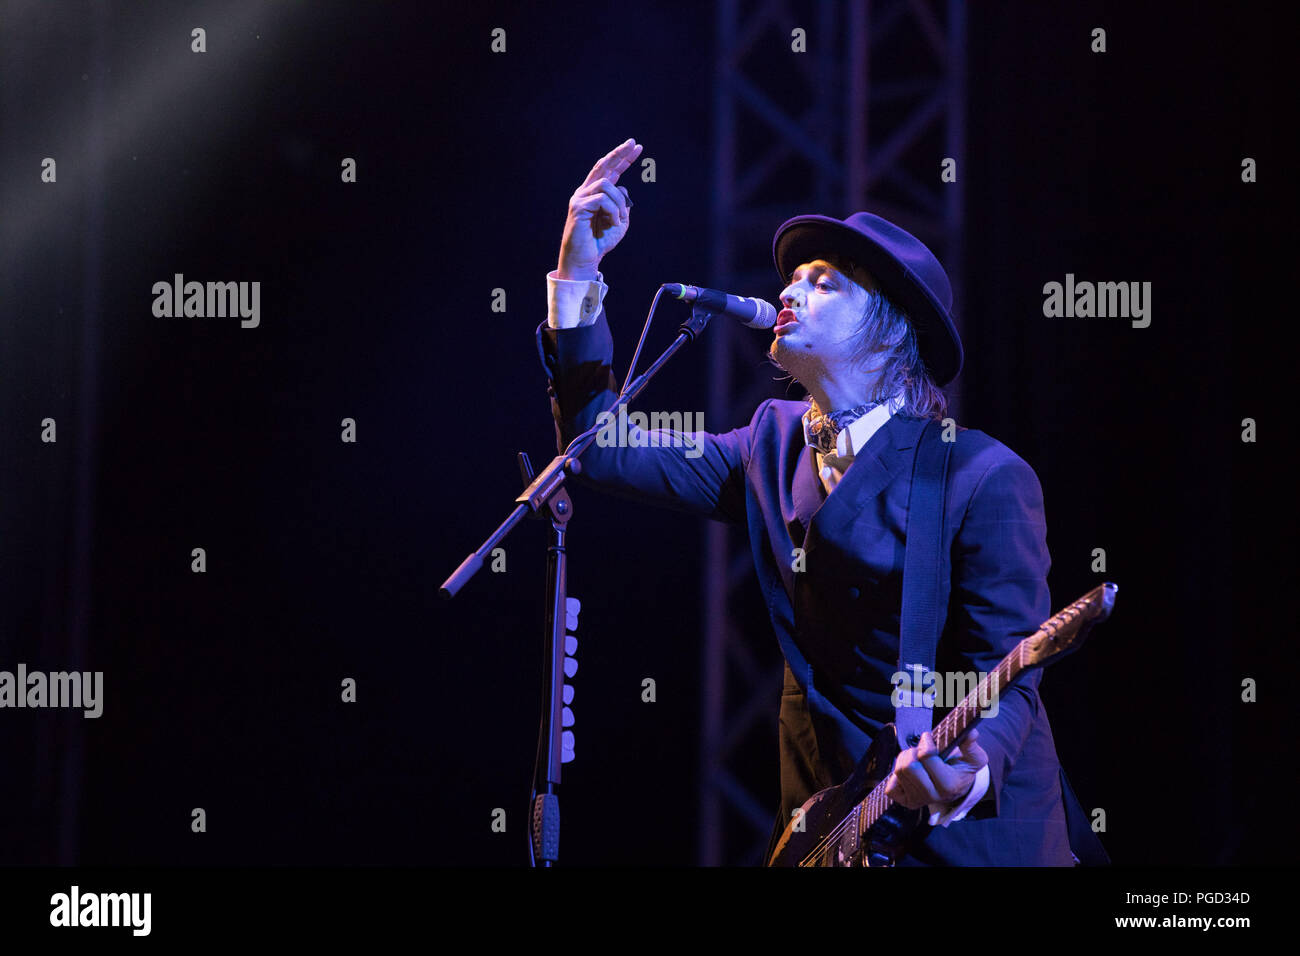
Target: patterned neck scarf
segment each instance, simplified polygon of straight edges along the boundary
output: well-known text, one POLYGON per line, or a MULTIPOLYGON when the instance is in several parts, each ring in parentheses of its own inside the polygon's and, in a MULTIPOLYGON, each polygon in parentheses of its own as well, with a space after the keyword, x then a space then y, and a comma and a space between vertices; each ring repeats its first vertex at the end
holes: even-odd
POLYGON ((817 448, 824 456, 837 454, 837 439, 839 432, 870 411, 884 403, 878 402, 869 402, 844 410, 823 414, 815 410, 810 418, 809 431, 812 441, 809 446, 817 448))

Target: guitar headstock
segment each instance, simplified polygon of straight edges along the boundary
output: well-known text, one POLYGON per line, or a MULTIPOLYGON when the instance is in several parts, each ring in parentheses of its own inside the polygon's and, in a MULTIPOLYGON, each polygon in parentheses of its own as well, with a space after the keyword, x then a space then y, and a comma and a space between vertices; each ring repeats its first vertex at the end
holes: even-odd
POLYGON ((1107 582, 1100 585, 1044 622, 1036 633, 1024 639, 1022 643, 1022 663, 1025 667, 1043 665, 1056 658, 1072 652, 1080 647, 1092 625, 1106 619, 1112 611, 1118 588, 1116 584, 1107 582))

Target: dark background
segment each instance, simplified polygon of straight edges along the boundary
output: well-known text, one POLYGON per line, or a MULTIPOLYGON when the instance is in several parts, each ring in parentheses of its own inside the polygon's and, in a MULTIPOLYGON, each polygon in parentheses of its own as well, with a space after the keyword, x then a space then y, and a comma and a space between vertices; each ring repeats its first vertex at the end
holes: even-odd
MULTIPOLYGON (((596 158, 630 135, 657 161, 657 183, 626 181, 636 205, 631 233, 604 265, 620 375, 658 282, 713 283, 707 274, 713 14, 706 4, 6 3, 0 10, 0 668, 103 670, 105 714, 0 710, 0 863, 347 863, 522 864, 524 811, 535 740, 545 526, 529 521, 507 541, 507 573, 482 573, 449 605, 436 588, 505 515, 519 487, 515 451, 548 461, 555 441, 532 329, 545 317, 544 274, 554 266, 568 197, 596 158), (153 318, 151 285, 179 273, 193 279, 262 282, 262 321, 153 318), (508 54, 489 53, 492 27, 508 29, 508 54), (208 54, 188 52, 194 25, 207 28, 208 54), (39 182, 43 157, 58 159, 58 184, 39 182), (339 183, 343 156, 358 160, 358 183, 339 183), (339 702, 342 678, 358 680, 358 703, 339 702), (191 548, 207 549, 207 574, 190 573, 191 548), (190 833, 191 808, 206 808, 208 833, 190 833), (39 442, 43 418, 57 420, 58 444, 39 442), (357 444, 339 441, 342 418, 358 421, 357 444), (490 832, 494 807, 508 810, 508 833, 490 832), (505 314, 489 308, 495 287, 508 294, 505 314)), ((962 422, 1001 439, 1034 466, 1045 490, 1055 607, 1096 585, 1090 551, 1103 546, 1121 592, 1116 617, 1042 685, 1061 755, 1086 806, 1107 809, 1106 845, 1118 863, 1241 863, 1293 858, 1291 742, 1277 724, 1291 688, 1295 613, 1283 613, 1296 527, 1277 453, 1292 437, 1282 384, 1289 382, 1294 243, 1281 227, 1295 206, 1290 124, 1296 114, 1285 32, 1260 6, 1193 16, 1182 6, 979 4, 970 9, 965 301, 962 422), (1043 319, 1042 284, 1081 279, 1152 282, 1152 321, 1043 319), (1107 28, 1109 52, 1087 52, 1091 27, 1107 28), (1259 183, 1240 183, 1241 157, 1259 161, 1259 183), (1242 678, 1259 681, 1260 704, 1240 703, 1242 678), (1259 422, 1259 443, 1240 442, 1243 417, 1259 422)), ((566 864, 691 863, 696 849, 702 523, 576 489, 569 591, 583 599, 576 706, 579 760, 565 769, 563 854, 566 864), (657 703, 640 701, 642 678, 657 680, 657 703)), ((706 350, 688 348, 645 393, 642 408, 705 408, 706 350)), ((753 779, 776 801, 775 696, 770 750, 754 756, 753 779)), ((753 639, 770 664, 779 661, 759 607, 753 639)), ((651 343, 667 344, 677 314, 661 319, 651 343)))

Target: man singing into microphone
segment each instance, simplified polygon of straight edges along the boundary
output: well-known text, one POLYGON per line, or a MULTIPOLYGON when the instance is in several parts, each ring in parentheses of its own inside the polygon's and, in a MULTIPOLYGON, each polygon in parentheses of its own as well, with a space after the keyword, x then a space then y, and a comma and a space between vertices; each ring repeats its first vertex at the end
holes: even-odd
MULTIPOLYGON (((579 480, 612 493, 738 525, 749 532, 755 566, 786 663, 779 722, 781 800, 771 844, 811 794, 846 780, 881 728, 895 719, 892 678, 898 666, 902 584, 913 452, 926 421, 943 418, 947 403, 940 389, 959 372, 963 351, 952 320, 950 283, 941 265, 919 239, 877 216, 861 212, 842 221, 822 216, 798 216, 777 229, 773 253, 784 287, 769 358, 807 389, 808 401, 767 400, 759 405, 748 425, 723 434, 642 436, 619 447, 589 446, 579 480)), ((924 839, 915 840, 899 865, 1072 865, 1056 753, 1036 671, 1004 689, 996 715, 986 717, 944 761, 926 732, 896 760, 885 791, 898 805, 925 811, 924 839)), ((955 434, 948 467, 943 522, 945 609, 935 671, 985 674, 1051 614, 1042 491, 1034 471, 1004 445, 974 429, 955 434)), ((618 180, 643 149, 630 138, 598 161, 570 199, 557 270, 548 275, 548 317, 536 336, 548 377, 559 450, 595 424, 619 393, 599 262, 627 233, 632 202, 618 180)))

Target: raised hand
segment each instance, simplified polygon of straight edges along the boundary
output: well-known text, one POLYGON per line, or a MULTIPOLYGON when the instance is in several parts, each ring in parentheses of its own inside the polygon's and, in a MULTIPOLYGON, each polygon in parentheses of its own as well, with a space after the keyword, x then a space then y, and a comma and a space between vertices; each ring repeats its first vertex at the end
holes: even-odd
POLYGON ((620 242, 629 227, 631 202, 626 188, 617 184, 620 175, 628 169, 644 148, 631 138, 612 150, 594 164, 584 181, 570 198, 556 275, 562 279, 595 279, 601 259, 620 242))

